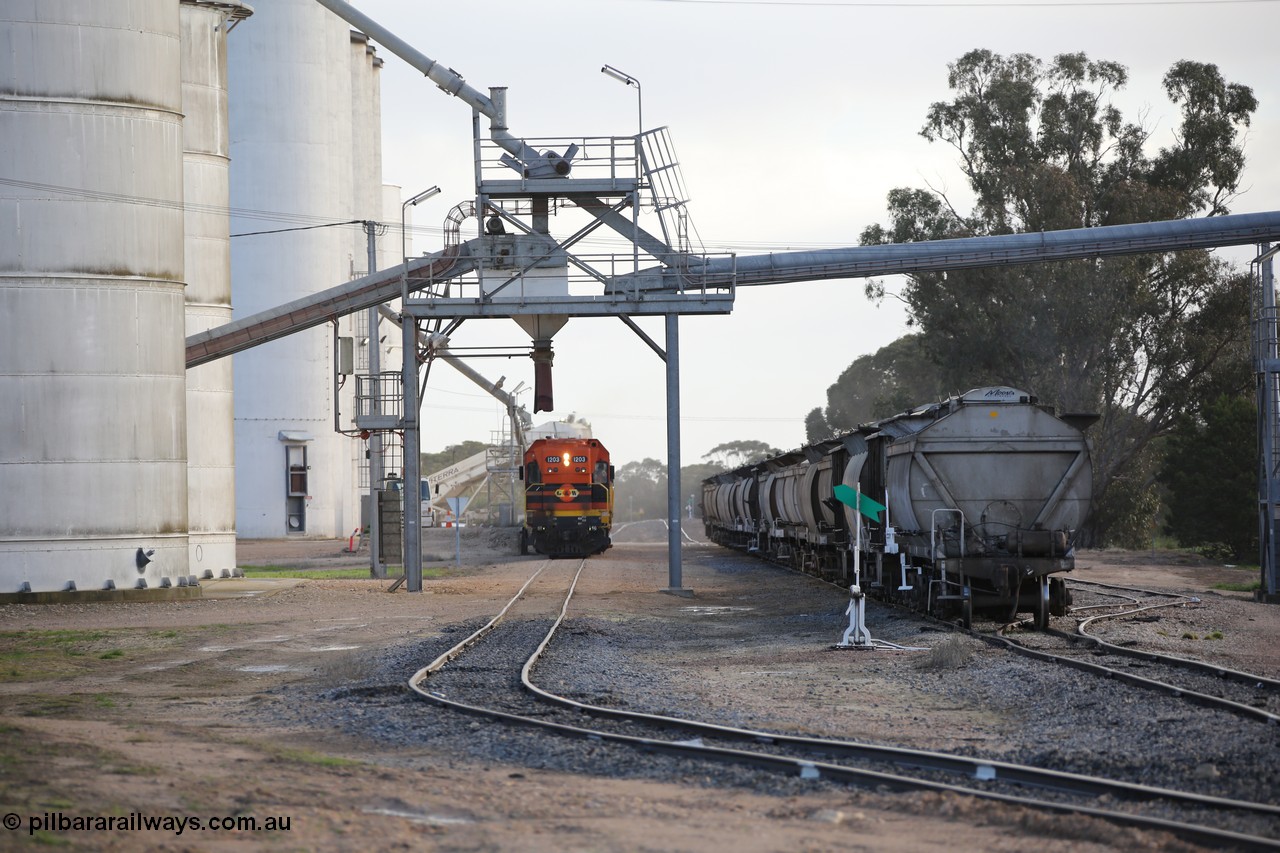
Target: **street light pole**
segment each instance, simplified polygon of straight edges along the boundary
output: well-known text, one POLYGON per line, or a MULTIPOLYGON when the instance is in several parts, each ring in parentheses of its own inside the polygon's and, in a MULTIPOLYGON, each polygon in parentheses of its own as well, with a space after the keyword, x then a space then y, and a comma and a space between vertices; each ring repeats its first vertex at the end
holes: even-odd
MULTIPOLYGON (((692 591, 683 586, 680 502, 680 472, 681 466, 680 441, 679 331, 678 314, 672 313, 665 317, 666 343, 667 413, 667 465, 668 485, 667 506, 669 582, 666 592, 683 596, 692 595, 692 591)), ((646 175, 642 153, 643 116, 641 83, 637 78, 607 64, 601 67, 601 73, 637 89, 638 127, 634 145, 637 183, 632 198, 633 222, 633 260, 635 271, 639 272, 639 190, 646 175)))
POLYGON ((420 485, 421 474, 417 344, 417 320, 409 316, 406 309, 409 296, 407 269, 406 215, 408 206, 414 206, 440 193, 440 188, 435 186, 416 195, 402 205, 402 231, 401 320, 403 357, 402 380, 402 423, 404 435, 404 455, 403 466, 404 486, 403 541, 406 588, 409 592, 422 592, 422 567, 420 485))
MULTIPOLYGON (((635 86, 637 93, 637 105, 638 117, 637 134, 634 141, 633 151, 637 179, 641 178, 644 171, 643 167, 641 149, 643 130, 642 87, 638 79, 606 63, 601 69, 602 73, 629 86, 635 86)), ((639 179, 633 192, 631 201, 633 222, 633 271, 638 277, 639 269, 639 179)))

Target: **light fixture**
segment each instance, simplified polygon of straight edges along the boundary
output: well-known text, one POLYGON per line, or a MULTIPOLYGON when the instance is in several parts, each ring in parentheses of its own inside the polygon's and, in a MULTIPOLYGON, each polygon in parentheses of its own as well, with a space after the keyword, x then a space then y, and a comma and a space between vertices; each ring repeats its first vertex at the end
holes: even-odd
MULTIPOLYGON (((401 231, 402 241, 402 261, 407 271, 408 258, 407 253, 407 229, 406 220, 408 206, 414 206, 441 193, 441 187, 437 185, 424 190, 402 203, 401 231)), ((402 298, 407 298, 407 290, 402 284, 402 298)))
POLYGON ((602 73, 629 86, 634 86, 637 91, 638 124, 637 135, 637 147, 639 144, 639 138, 643 131, 643 121, 642 94, 640 80, 610 65, 604 64, 601 69, 602 73))
POLYGON ((601 67, 601 72, 620 81, 627 85, 635 85, 638 89, 640 85, 638 80, 612 66, 606 64, 601 67))
POLYGON ((440 186, 434 186, 421 192, 410 199, 405 203, 410 206, 415 206, 421 202, 433 197, 441 192, 440 186))

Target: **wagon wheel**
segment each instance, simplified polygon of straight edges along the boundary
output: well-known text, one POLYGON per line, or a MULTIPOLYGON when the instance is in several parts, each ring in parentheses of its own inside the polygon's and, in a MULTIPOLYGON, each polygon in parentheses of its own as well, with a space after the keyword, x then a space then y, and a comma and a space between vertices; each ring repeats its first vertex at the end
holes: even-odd
POLYGON ((1050 586, 1048 576, 1042 576, 1039 580, 1039 588, 1034 613, 1036 630, 1043 631, 1048 630, 1050 615, 1050 586))
POLYGON ((1056 616, 1066 616, 1071 601, 1070 591, 1066 588, 1064 579, 1054 577, 1050 582, 1050 614, 1056 616))

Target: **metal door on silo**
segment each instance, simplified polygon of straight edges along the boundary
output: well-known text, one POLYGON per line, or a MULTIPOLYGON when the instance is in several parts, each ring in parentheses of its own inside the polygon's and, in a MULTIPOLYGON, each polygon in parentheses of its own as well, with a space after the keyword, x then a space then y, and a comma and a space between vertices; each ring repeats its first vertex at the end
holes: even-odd
POLYGON ((308 473, 306 445, 285 445, 286 455, 287 491, 286 496, 286 514, 287 534, 302 534, 306 532, 306 501, 308 494, 308 473))

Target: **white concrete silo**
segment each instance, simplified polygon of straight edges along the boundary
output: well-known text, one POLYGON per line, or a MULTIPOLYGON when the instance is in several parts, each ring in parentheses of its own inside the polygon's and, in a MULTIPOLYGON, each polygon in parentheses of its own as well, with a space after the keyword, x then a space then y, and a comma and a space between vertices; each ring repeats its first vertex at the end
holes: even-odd
MULTIPOLYGON (((350 68, 352 91, 352 148, 353 214, 356 219, 382 223, 380 84, 381 60, 365 35, 351 30, 350 68)), ((376 309, 350 314, 343 322, 343 334, 352 337, 356 372, 367 375, 372 363, 384 370, 398 368, 399 362, 389 363, 383 337, 389 341, 398 337, 390 326, 381 320, 376 309), (376 346, 378 358, 372 358, 376 346)), ((367 442, 357 440, 350 442, 353 481, 367 494, 371 475, 375 478, 399 467, 393 460, 390 465, 382 437, 378 435, 367 442), (371 459, 376 452, 379 462, 371 459)), ((367 230, 353 232, 353 275, 363 275, 369 271, 367 230)), ((354 383, 347 383, 342 400, 342 429, 353 429, 354 383)), ((384 268, 383 258, 377 250, 389 241, 385 229, 380 224, 375 230, 375 268, 384 268)), ((369 520, 362 515, 357 517, 362 526, 369 520)))
MULTIPOLYGON (((243 317, 344 282, 352 271, 354 226, 313 228, 252 236, 235 235, 353 220, 351 42, 349 26, 312 0, 275 0, 255 6, 255 15, 238 27, 228 44, 230 105, 232 276, 234 315, 243 317)), ((234 356, 237 529, 240 537, 347 536, 359 519, 350 438, 334 433, 332 328, 327 326, 302 332, 234 356)))
MULTIPOLYGON (((226 48, 228 28, 252 14, 248 6, 235 0, 183 0, 180 8, 182 107, 184 115, 183 165, 185 209, 186 334, 190 335, 232 320, 229 221, 229 153, 226 48)), ((199 577, 209 574, 216 577, 235 568, 234 426, 231 359, 225 359, 187 371, 188 522, 191 571, 199 577)))
POLYGON ((0 18, 0 235, 0 483, 0 591, 155 587, 188 576, 183 266, 182 128, 178 5, 172 0, 136 0, 127 4, 80 0, 10 0, 0 18))

